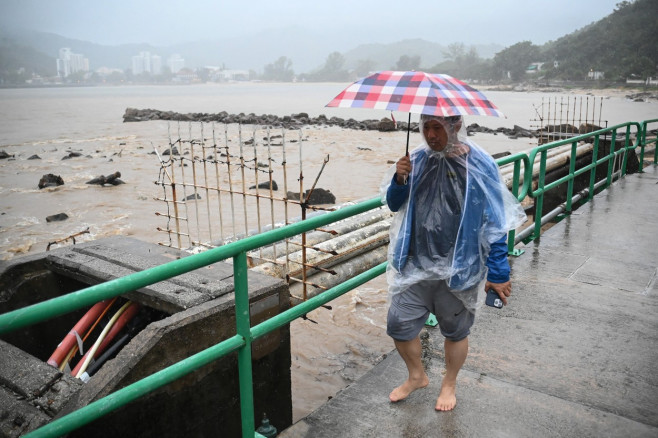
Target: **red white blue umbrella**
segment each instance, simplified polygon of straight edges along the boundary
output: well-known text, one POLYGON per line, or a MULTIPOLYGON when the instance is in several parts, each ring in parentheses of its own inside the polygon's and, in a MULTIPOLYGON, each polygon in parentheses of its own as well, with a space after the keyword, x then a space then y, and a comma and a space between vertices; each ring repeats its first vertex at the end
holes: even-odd
POLYGON ((409 127, 411 120, 411 114, 424 114, 444 117, 462 115, 478 115, 504 117, 503 113, 488 99, 479 91, 460 80, 445 74, 435 74, 412 71, 381 71, 361 79, 351 84, 330 102, 325 106, 344 108, 364 108, 408 112, 409 118, 407 136, 407 152, 409 140, 409 127))
POLYGON ((407 112, 417 114, 425 114, 445 117, 459 115, 478 115, 504 117, 501 111, 479 91, 460 80, 445 74, 435 74, 412 71, 381 71, 361 79, 353 83, 326 105, 328 107, 357 108, 365 108, 407 112))

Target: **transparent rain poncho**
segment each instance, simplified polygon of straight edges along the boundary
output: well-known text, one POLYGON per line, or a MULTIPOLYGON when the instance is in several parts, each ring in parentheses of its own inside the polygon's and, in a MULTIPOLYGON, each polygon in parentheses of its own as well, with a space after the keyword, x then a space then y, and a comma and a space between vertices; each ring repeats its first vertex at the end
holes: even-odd
POLYGON ((462 118, 458 116, 445 118, 421 115, 420 131, 425 141, 410 153, 412 168, 406 184, 398 184, 393 180, 396 170, 395 164, 387 173, 381 185, 382 197, 396 213, 391 225, 387 275, 390 295, 402 292, 412 285, 424 280, 445 280, 453 293, 462 300, 468 310, 474 313, 484 295, 478 286, 487 274, 487 258, 493 244, 499 246, 509 230, 516 228, 526 220, 526 216, 517 199, 511 194, 501 178, 498 167, 490 155, 467 138, 462 118), (425 124, 432 120, 440 121, 448 141, 440 152, 434 137, 429 142, 423 133, 425 124))

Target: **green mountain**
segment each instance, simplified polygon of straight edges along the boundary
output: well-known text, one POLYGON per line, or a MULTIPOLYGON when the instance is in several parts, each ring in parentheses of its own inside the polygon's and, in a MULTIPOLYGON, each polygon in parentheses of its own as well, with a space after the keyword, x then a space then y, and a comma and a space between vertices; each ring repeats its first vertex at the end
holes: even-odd
MULTIPOLYGON (((360 45, 344 54, 345 62, 345 66, 349 69, 358 69, 359 63, 370 60, 371 70, 387 70, 393 68, 402 56, 417 57, 421 66, 433 66, 445 60, 445 53, 449 50, 447 46, 441 44, 420 39, 409 39, 388 44, 366 44, 360 45)), ((473 47, 481 58, 491 58, 504 46, 493 44, 488 45, 476 45, 473 47)))
POLYGON ((0 83, 25 83, 25 80, 32 78, 33 74, 48 77, 56 74, 56 62, 55 57, 49 56, 29 46, 19 44, 15 41, 5 36, 0 36, 0 83))
POLYGON ((622 80, 633 75, 641 77, 656 76, 658 61, 658 0, 637 0, 633 2, 625 1, 617 4, 615 11, 606 17, 581 29, 552 42, 545 44, 541 49, 543 61, 559 61, 559 67, 548 72, 548 76, 564 79, 584 79, 590 70, 604 72, 606 80, 622 80))

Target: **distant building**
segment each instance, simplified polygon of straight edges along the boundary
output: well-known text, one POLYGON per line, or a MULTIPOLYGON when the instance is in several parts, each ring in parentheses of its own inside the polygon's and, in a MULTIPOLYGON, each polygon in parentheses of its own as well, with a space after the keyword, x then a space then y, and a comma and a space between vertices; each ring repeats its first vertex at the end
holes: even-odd
POLYGON ((80 71, 87 72, 89 71, 89 60, 82 55, 73 53, 70 48, 61 48, 59 51, 59 56, 56 61, 57 67, 57 76, 64 78, 72 74, 80 71))
POLYGON ((139 75, 144 73, 153 74, 161 74, 162 70, 162 58, 158 55, 152 54, 148 51, 143 51, 138 54, 132 57, 132 71, 134 75, 139 75))
POLYGON ((161 74, 162 72, 162 60, 161 56, 157 55, 152 55, 151 58, 151 73, 157 75, 161 74))
POLYGON ((590 80, 600 80, 604 79, 604 72, 598 71, 593 71, 592 69, 588 72, 587 79, 590 80))
POLYGON ((209 80, 215 82, 242 81, 248 81, 250 77, 250 72, 247 70, 233 70, 225 69, 222 67, 206 66, 205 69, 209 72, 208 77, 209 80))
POLYGON ((198 75, 192 70, 188 68, 183 68, 177 72, 174 76, 173 81, 179 83, 186 83, 188 84, 194 82, 198 82, 198 75))
POLYGON ((535 74, 539 72, 541 70, 544 63, 542 62, 532 62, 526 69, 526 73, 529 74, 535 74))
POLYGON ((185 60, 178 54, 174 54, 168 57, 167 64, 171 72, 171 73, 175 74, 177 73, 184 68, 185 68, 185 60))

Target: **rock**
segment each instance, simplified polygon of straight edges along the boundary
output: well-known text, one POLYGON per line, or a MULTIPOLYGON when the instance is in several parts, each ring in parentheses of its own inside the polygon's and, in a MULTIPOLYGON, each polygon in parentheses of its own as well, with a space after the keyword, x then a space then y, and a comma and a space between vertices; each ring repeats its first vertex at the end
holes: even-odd
POLYGON ((69 218, 70 217, 66 214, 64 213, 60 213, 58 214, 57 214, 45 217, 47 222, 63 221, 69 218))
MULTIPOLYGON (((265 189, 269 190, 270 188, 270 183, 271 182, 267 181, 258 184, 258 188, 261 189, 265 189)), ((278 186, 276 182, 277 181, 272 180, 272 184, 271 187, 273 191, 277 191, 278 190, 278 186)), ((249 189, 255 189, 257 185, 252 185, 254 186, 249 187, 249 189)))
POLYGON ((502 157, 511 155, 512 154, 508 151, 505 151, 503 152, 492 154, 492 157, 495 159, 502 158, 502 157))
POLYGON ((579 126, 579 127, 577 131, 578 133, 583 134, 593 132, 604 128, 601 127, 590 123, 584 123, 579 126))
POLYGON ((57 186, 64 185, 64 181, 60 176, 52 174, 43 175, 38 184, 39 189, 47 187, 52 187, 57 186))
POLYGON ((388 118, 384 118, 379 121, 378 126, 378 130, 382 132, 388 132, 395 131, 396 129, 396 123, 392 120, 388 118))
POLYGON ((8 159, 6 158, 14 157, 14 155, 10 155, 8 154, 4 151, 0 151, 0 159, 8 159))
POLYGON ((180 154, 176 146, 173 146, 170 150, 170 148, 165 149, 162 154, 163 156, 172 154, 173 155, 180 155, 180 154))
POLYGON ((75 157, 79 157, 83 155, 82 154, 78 152, 69 152, 69 154, 61 159, 64 160, 70 159, 75 157))
MULTIPOLYGON (((330 204, 335 204, 336 200, 335 196, 328 190, 320 188, 315 188, 311 194, 310 198, 308 198, 309 190, 305 192, 306 203, 309 205, 330 204)), ((300 200, 299 192, 292 192, 288 191, 287 194, 287 198, 291 200, 300 200)))
POLYGON ((120 179, 121 173, 117 171, 115 173, 105 176, 100 176, 91 180, 86 182, 86 184, 95 184, 103 186, 107 184, 111 185, 115 185, 126 184, 120 179))
POLYGON ((35 155, 30 156, 28 159, 29 160, 41 159, 41 157, 39 157, 39 156, 35 154, 35 155))

